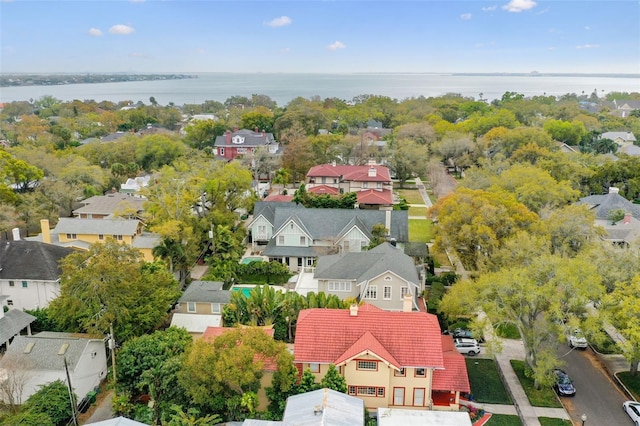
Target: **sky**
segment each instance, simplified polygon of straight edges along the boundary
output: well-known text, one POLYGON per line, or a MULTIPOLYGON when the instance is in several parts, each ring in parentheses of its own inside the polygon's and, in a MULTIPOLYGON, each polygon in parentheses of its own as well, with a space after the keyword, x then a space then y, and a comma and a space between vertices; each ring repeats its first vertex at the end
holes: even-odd
POLYGON ((192 73, 215 72, 255 73, 495 73, 640 73, 640 1, 636 0, 510 0, 491 1, 371 0, 299 0, 295 1, 193 0, 40 0, 0 0, 0 73, 192 73))

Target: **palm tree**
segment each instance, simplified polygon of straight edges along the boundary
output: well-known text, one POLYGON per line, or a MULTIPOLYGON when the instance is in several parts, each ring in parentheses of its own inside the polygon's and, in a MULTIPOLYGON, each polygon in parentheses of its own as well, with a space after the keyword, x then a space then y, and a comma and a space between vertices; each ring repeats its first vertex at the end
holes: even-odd
POLYGON ((179 279, 182 282, 186 259, 186 254, 183 246, 178 242, 170 238, 166 238, 162 240, 161 244, 153 248, 152 251, 154 257, 162 259, 169 264, 170 273, 173 274, 175 266, 180 268, 179 279))

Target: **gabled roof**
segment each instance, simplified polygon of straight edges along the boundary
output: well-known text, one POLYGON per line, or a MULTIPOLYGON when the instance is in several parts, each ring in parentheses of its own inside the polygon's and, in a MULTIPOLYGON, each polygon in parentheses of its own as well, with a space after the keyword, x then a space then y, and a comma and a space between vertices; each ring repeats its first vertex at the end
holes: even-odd
MULTIPOLYGON (((103 339, 97 339, 88 335, 80 334, 48 332, 44 332, 31 336, 16 336, 8 348, 4 358, 0 362, 0 367, 2 366, 5 359, 13 359, 17 358, 24 360, 29 370, 64 370, 64 359, 66 358, 69 369, 73 370, 82 356, 87 350, 87 346, 93 342, 98 342, 103 343, 103 339)), ((105 346, 101 346, 103 351, 105 346)))
POLYGON ((600 138, 605 139, 615 140, 616 139, 621 139, 624 141, 631 142, 635 142, 636 140, 635 135, 631 132, 624 132, 618 131, 616 132, 605 132, 601 134, 600 138))
POLYGON ((376 165, 341 165, 325 164, 312 167, 307 174, 307 177, 342 177, 342 181, 371 182, 391 182, 389 170, 386 166, 376 165), (375 172, 370 174, 372 168, 375 172))
POLYGON ((274 224, 275 217, 275 213, 276 209, 304 209, 304 206, 295 203, 289 202, 281 202, 276 200, 272 201, 271 200, 267 201, 266 199, 263 201, 259 201, 255 203, 254 208, 254 218, 248 226, 251 227, 253 223, 257 219, 261 216, 265 218, 269 223, 274 224))
MULTIPOLYGON (((11 309, 5 313, 3 318, 0 318, 0 345, 2 345, 29 325, 36 320, 36 317, 17 309, 11 309)), ((4 307, 0 306, 0 310, 4 307)))
POLYGON ((596 215, 596 219, 606 220, 609 216, 609 212, 613 210, 622 210, 631 214, 636 219, 640 220, 640 205, 634 204, 614 191, 609 193, 602 195, 593 195, 581 198, 575 203, 581 205, 587 205, 596 215))
POLYGON ((223 290, 223 283, 214 281, 193 281, 187 288, 178 301, 182 303, 191 302, 216 303, 228 303, 230 299, 230 292, 227 290, 223 290))
POLYGON ((379 190, 369 189, 357 192, 357 200, 359 204, 380 205, 392 205, 393 201, 392 190, 379 190))
POLYGON ((223 135, 216 137, 214 146, 219 147, 254 147, 273 144, 277 144, 272 133, 255 132, 251 130, 243 129, 231 132, 229 131, 223 135), (230 142, 235 137, 240 137, 242 141, 241 143, 236 143, 230 142), (229 138, 229 144, 227 138, 229 138))
MULTIPOLYGON (((381 345, 392 358, 386 361, 406 367, 444 368, 440 327, 436 316, 423 312, 392 312, 380 310, 363 309, 364 305, 358 308, 357 315, 352 315, 349 309, 312 309, 302 310, 298 317, 294 347, 295 360, 299 363, 304 362, 327 364, 335 364, 351 348, 357 343, 362 347, 367 344, 378 349, 381 345), (368 331, 376 339, 360 340, 368 331)), ((376 356, 383 357, 380 352, 376 356)))
POLYGON ((432 390, 449 391, 454 390, 462 392, 470 392, 470 384, 468 378, 468 373, 463 355, 458 352, 453 342, 453 337, 450 335, 441 335, 442 343, 443 357, 445 366, 444 370, 434 370, 432 390))
POLYGON ((314 279, 343 279, 354 280, 358 283, 367 281, 388 271, 417 286, 420 281, 413 259, 405 254, 399 249, 386 242, 368 251, 358 252, 349 252, 335 255, 323 256, 318 259, 314 274, 314 279))
POLYGON ((93 219, 71 218, 60 218, 54 230, 50 231, 53 233, 64 234, 70 233, 72 234, 107 235, 135 235, 141 222, 138 220, 114 219, 93 219))
POLYGON ((307 188, 307 192, 310 193, 324 195, 324 194, 331 195, 337 195, 339 194, 339 190, 338 188, 327 185, 321 184, 323 185, 319 185, 307 188))
POLYGON ((366 331, 359 339, 340 356, 335 360, 335 365, 340 365, 351 360, 355 357, 364 354, 373 355, 390 364, 398 369, 402 368, 399 363, 379 341, 372 335, 370 331, 366 331))
POLYGON ((293 196, 291 195, 275 194, 267 196, 264 200, 264 201, 275 202, 291 202, 293 198, 293 196))
POLYGON ((12 241, 0 242, 0 279, 9 280, 31 280, 54 281, 58 280, 61 272, 58 265, 60 260, 74 252, 73 249, 44 243, 35 241, 28 241, 21 240, 17 241, 12 241))
POLYGON ((283 426, 358 426, 364 424, 364 400, 326 388, 317 390, 288 397, 283 417, 283 426))
POLYGON ((84 214, 94 214, 107 215, 112 214, 115 212, 122 212, 126 210, 132 211, 137 213, 143 211, 143 206, 147 199, 138 198, 119 193, 102 196, 94 196, 80 202, 84 206, 73 211, 73 213, 77 215, 84 214))

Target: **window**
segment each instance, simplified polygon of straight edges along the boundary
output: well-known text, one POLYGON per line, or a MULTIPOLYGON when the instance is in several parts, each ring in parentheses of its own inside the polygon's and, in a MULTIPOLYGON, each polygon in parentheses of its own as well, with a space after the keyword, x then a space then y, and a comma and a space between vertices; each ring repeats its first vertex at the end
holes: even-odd
POLYGON ((377 299, 377 286, 375 285, 369 285, 365 294, 364 298, 367 299, 377 299))
POLYGON ((415 371, 415 377, 424 377, 426 376, 426 372, 425 368, 416 368, 415 371))
POLYGON ((394 376, 399 377, 404 377, 406 375, 406 371, 405 368, 400 368, 400 371, 394 370, 394 376))
POLYGON ((390 300, 392 297, 392 287, 390 286, 384 286, 383 291, 383 299, 388 300, 390 300))
POLYGON ((385 387, 359 386, 349 386, 348 391, 349 395, 356 396, 365 396, 380 397, 384 397, 385 393, 385 387))
POLYGON ((378 364, 377 361, 370 361, 360 360, 362 361, 357 361, 357 370, 377 371, 378 364))
POLYGON ((221 307, 220 303, 211 303, 211 312, 214 313, 220 313, 221 311, 221 307))
POLYGON ((16 286, 15 285, 15 282, 11 280, 9 282, 9 286, 12 287, 16 286))
POLYGON ((98 237, 99 240, 104 240, 104 234, 99 234, 98 237))
POLYGON ((339 281, 329 281, 328 284, 328 290, 330 291, 347 292, 351 292, 352 287, 351 282, 339 281))
POLYGON ((196 312, 196 303, 194 302, 187 302, 187 310, 189 313, 193 313, 196 312))
POLYGON ((67 239, 77 239, 77 235, 73 233, 67 233, 66 235, 67 239))
POLYGON ((392 281, 392 277, 387 275, 387 276, 384 277, 384 281, 392 281))
POLYGON ((377 182, 376 184, 376 188, 378 189, 382 189, 382 184, 381 182, 377 182))
POLYGON ((279 236, 278 237, 278 245, 284 245, 285 243, 285 239, 283 235, 279 236))
POLYGON ((309 266, 313 266, 313 260, 315 260, 311 257, 306 258, 307 260, 306 265, 309 266))
POLYGON ((236 152, 239 154, 246 154, 247 152, 247 148, 237 148, 236 152))
POLYGON ((405 295, 409 294, 409 288, 407 287, 401 287, 401 298, 404 298, 405 295))
POLYGON ((349 240, 345 240, 343 243, 343 248, 345 252, 348 252, 350 247, 350 242, 349 240))
POLYGON ((315 373, 319 373, 320 371, 320 367, 318 363, 311 363, 310 362, 309 367, 311 371, 311 372, 315 373))
POLYGON ((123 240, 123 236, 121 235, 115 235, 114 238, 115 236, 116 240, 121 241, 123 240))
POLYGON ((306 237, 304 236, 300 236, 300 246, 306 246, 306 237))
POLYGON ((258 228, 258 234, 259 236, 263 236, 266 235, 266 225, 259 225, 258 228))
POLYGON ((354 386, 349 386, 349 395, 354 395, 355 397, 356 393, 356 387, 354 386))
POLYGON ((423 388, 415 388, 414 391, 413 405, 416 406, 424 406, 425 389, 423 388))
POLYGON ((393 403, 395 405, 404 405, 404 397, 405 389, 403 388, 394 388, 393 391, 394 392, 393 403))
POLYGON ((28 282, 26 281, 22 281, 22 287, 24 288, 28 288, 28 282))
POLYGON ((225 154, 225 148, 220 148, 220 156, 224 156, 225 154))
POLYGON ((363 181, 362 186, 363 189, 367 189, 368 187, 368 182, 364 182, 363 181))
POLYGON ((384 397, 385 395, 385 388, 383 387, 378 387, 377 390, 377 396, 380 397, 384 397))

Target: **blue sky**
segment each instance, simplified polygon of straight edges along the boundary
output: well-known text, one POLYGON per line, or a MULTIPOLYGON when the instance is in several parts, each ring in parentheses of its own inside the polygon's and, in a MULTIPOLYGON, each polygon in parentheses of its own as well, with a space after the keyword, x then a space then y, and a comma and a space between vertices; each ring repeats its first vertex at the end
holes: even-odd
POLYGON ((371 72, 524 72, 640 73, 640 4, 639 0, 603 1, 511 0, 493 1, 367 0, 229 1, 207 0, 160 0, 64 1, 0 0, 0 71, 41 73, 60 72, 311 72, 334 73, 371 72))

